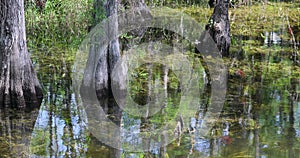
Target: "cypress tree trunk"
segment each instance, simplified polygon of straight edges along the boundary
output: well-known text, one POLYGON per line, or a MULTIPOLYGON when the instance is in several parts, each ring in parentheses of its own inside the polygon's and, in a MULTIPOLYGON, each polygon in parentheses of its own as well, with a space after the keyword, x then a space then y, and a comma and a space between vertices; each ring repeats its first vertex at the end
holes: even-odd
MULTIPOLYGON (((92 89, 96 90, 98 98, 106 97, 112 94, 111 87, 112 77, 118 77, 123 79, 126 72, 120 69, 121 74, 116 76, 112 76, 112 71, 120 57, 120 44, 118 36, 119 28, 119 20, 124 21, 124 19, 130 21, 132 17, 121 17, 120 20, 117 14, 123 11, 120 8, 124 7, 124 9, 127 8, 131 11, 138 14, 142 14, 146 13, 150 14, 143 0, 131 0, 127 3, 121 4, 121 1, 117 0, 95 0, 94 3, 95 14, 105 10, 105 15, 109 20, 105 24, 105 32, 110 41, 107 45, 102 44, 96 45, 91 45, 89 52, 89 58, 86 67, 82 86, 80 90, 83 96, 88 98, 91 96, 84 94, 92 89), (100 54, 100 60, 96 61, 95 57, 100 54), (95 74, 95 76, 92 75, 95 74)), ((141 35, 145 32, 143 28, 139 28, 132 31, 130 31, 134 34, 141 35)), ((100 19, 97 15, 93 15, 95 23, 100 23, 100 19)), ((115 83, 120 87, 125 88, 124 83, 115 83)), ((95 39, 100 41, 102 39, 95 39)), ((101 38, 106 38, 105 36, 101 38)))
POLYGON ((217 2, 217 0, 209 0, 208 5, 209 3, 210 8, 214 8, 216 6, 217 2))
POLYGON ((214 9, 214 11, 210 19, 209 23, 206 27, 206 30, 208 30, 210 34, 216 43, 219 50, 222 56, 225 57, 229 56, 229 48, 231 43, 230 30, 230 25, 228 15, 228 10, 229 4, 225 1, 227 0, 220 0, 217 4, 214 9))
POLYGON ((24 7, 24 0, 0 0, 0 107, 26 107, 26 104, 31 105, 28 103, 40 103, 42 96, 42 91, 32 64, 27 50, 25 30, 24 7))
MULTIPOLYGON (((99 50, 104 52, 98 52, 102 54, 103 54, 98 62, 98 63, 95 74, 96 89, 99 99, 103 96, 110 95, 111 91, 111 73, 113 68, 118 60, 120 56, 119 42, 118 38, 117 38, 110 41, 108 47, 101 50, 99 50)), ((106 0, 105 4, 104 5, 106 12, 106 16, 109 18, 114 18, 108 22, 109 27, 108 30, 108 34, 112 37, 117 37, 118 29, 118 17, 116 16, 118 9, 118 4, 119 6, 118 0, 106 0)))

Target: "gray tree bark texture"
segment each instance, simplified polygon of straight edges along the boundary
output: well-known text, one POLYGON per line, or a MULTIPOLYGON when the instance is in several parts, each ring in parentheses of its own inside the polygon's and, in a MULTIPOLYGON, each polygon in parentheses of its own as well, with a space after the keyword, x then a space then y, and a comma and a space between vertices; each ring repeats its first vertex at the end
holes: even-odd
MULTIPOLYGON (((95 38, 89 49, 89 55, 87 63, 84 74, 83 82, 80 90, 81 95, 88 101, 90 97, 88 93, 91 89, 96 91, 98 98, 104 98, 108 97, 109 93, 110 85, 110 75, 115 63, 118 61, 120 55, 119 44, 118 38, 115 38, 118 32, 118 19, 117 15, 118 5, 119 5, 118 0, 94 0, 94 7, 95 13, 93 16, 94 20, 94 24, 92 24, 93 28, 95 25, 97 29, 99 29, 96 25, 98 24, 103 25, 104 35, 95 35, 95 38), (107 18, 106 21, 102 22, 100 16, 103 12, 107 18), (107 40, 110 43, 106 43, 107 40), (100 41, 105 41, 103 43, 100 41)), ((94 30, 95 29, 90 28, 90 30, 96 32, 100 30, 94 30)))
MULTIPOLYGON (((103 56, 101 56, 96 69, 95 75, 96 89, 98 97, 101 98, 102 96, 109 95, 110 91, 111 75, 112 70, 118 60, 120 56, 119 42, 118 38, 116 38, 109 42, 109 44, 107 48, 102 50, 102 51, 106 51, 103 56)), ((109 26, 108 34, 113 37, 117 37, 118 31, 118 18, 116 15, 118 11, 118 8, 119 4, 118 0, 105 0, 107 1, 103 4, 106 10, 106 16, 109 18, 113 18, 113 20, 110 20, 108 24, 109 26)))
POLYGON ((226 0, 220 0, 217 4, 214 9, 214 11, 209 21, 209 23, 206 27, 206 30, 208 30, 210 34, 216 43, 219 50, 223 58, 229 56, 229 50, 231 42, 230 31, 230 25, 228 15, 228 5, 230 5, 226 2, 223 2, 226 0))
MULTIPOLYGON (((100 60, 98 61, 97 66, 95 72, 95 87, 97 94, 98 98, 105 97, 103 96, 111 95, 111 77, 113 69, 120 57, 120 43, 118 38, 119 26, 119 20, 117 14, 122 11, 122 8, 126 9, 127 8, 135 13, 140 14, 145 10, 148 12, 147 7, 144 2, 144 0, 132 0, 128 1, 127 0, 128 4, 124 4, 119 0, 105 0, 103 1, 99 0, 95 0, 95 9, 100 9, 99 5, 104 5, 105 10, 107 19, 109 17, 108 24, 108 30, 107 34, 111 37, 117 37, 109 42, 108 46, 104 48, 104 46, 100 46, 100 49, 91 51, 102 51, 100 52, 96 52, 101 54, 100 60)), ((135 33, 142 36, 144 31, 141 31, 141 29, 137 29, 135 33)), ((88 79, 91 81, 93 79, 88 79)), ((122 82, 118 84, 123 84, 122 82)), ((124 18, 126 17, 121 17, 124 18)))
POLYGON ((39 83, 27 50, 25 30, 24 5, 24 0, 0 0, 0 107, 17 107, 15 108, 27 107, 31 105, 35 105, 39 104, 42 98, 42 91, 41 87, 39 83))

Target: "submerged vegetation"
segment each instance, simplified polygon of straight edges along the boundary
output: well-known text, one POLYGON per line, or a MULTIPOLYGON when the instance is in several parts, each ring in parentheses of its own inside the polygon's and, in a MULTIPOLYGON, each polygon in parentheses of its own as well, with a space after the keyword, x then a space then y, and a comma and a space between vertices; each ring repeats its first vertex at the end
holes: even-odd
MULTIPOLYGON (((180 96, 180 82, 175 73, 170 70, 167 76, 168 102, 163 103, 164 108, 159 113, 148 119, 141 119, 124 113, 122 125, 124 129, 140 132, 139 130, 144 130, 147 136, 149 131, 161 126, 166 122, 175 119, 179 109, 185 116, 189 116, 190 122, 184 122, 188 130, 183 133, 182 138, 175 141, 162 150, 166 153, 159 153, 155 150, 144 153, 122 153, 120 157, 173 157, 190 155, 190 157, 252 157, 258 153, 262 156, 275 157, 299 157, 300 142, 300 111, 300 80, 299 52, 300 30, 300 2, 263 2, 253 1, 253 5, 241 5, 229 9, 229 16, 231 28, 231 39, 230 58, 224 59, 229 69, 227 95, 221 116, 212 130, 209 138, 202 138, 197 132, 201 127, 201 119, 211 101, 209 88, 205 87, 206 82, 204 76, 200 76, 201 82, 200 108, 191 114, 189 109, 179 108, 180 96)), ((98 141, 87 132, 84 112, 81 107, 76 107, 76 97, 72 90, 71 76, 73 63, 77 49, 93 25, 92 14, 98 14, 98 19, 103 19, 106 13, 93 11, 93 1, 74 0, 70 1, 54 0, 47 0, 44 7, 37 7, 34 1, 26 1, 26 27, 28 47, 45 95, 38 117, 33 134, 24 132, 27 138, 31 134, 30 154, 41 156, 54 156, 69 155, 70 157, 109 156, 113 150, 98 141)), ((144 64, 133 70, 130 85, 130 94, 134 101, 143 105, 147 103, 148 96, 149 76, 152 85, 164 86, 164 65, 158 65, 144 64)), ((151 0, 145 2, 150 6, 168 6, 191 16, 202 24, 206 24, 213 11, 207 7, 207 2, 195 0, 189 2, 168 0, 163 1, 151 0)), ((13 134, 0 134, 1 147, 11 146, 2 150, 3 156, 10 157, 9 150, 15 148, 14 152, 19 152, 20 146, 30 145, 20 143, 21 138, 13 127, 13 134)), ((182 40, 173 35, 160 30, 152 29, 145 34, 147 41, 159 39, 166 44, 170 44, 172 40, 182 40)), ((197 71, 204 72, 203 68, 198 62, 192 45, 184 43, 185 49, 189 48, 186 53, 189 59, 197 61, 193 65, 197 71)), ((31 116, 19 116, 13 121, 21 124, 37 115, 37 111, 31 116)), ((124 146, 129 146, 136 137, 123 135, 124 146)), ((8 119, 2 125, 9 127, 6 123, 14 117, 13 112, 7 112, 1 120, 8 119)), ((119 39, 126 44, 126 40, 133 38, 130 34, 123 34, 119 39)), ((30 153, 22 153, 26 156, 30 153)), ((17 127, 22 126, 17 123, 17 127)))

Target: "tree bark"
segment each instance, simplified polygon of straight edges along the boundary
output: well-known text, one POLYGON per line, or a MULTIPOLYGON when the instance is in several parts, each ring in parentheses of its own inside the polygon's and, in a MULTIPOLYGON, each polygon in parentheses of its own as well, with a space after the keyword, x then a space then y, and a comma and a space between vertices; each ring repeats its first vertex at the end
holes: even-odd
MULTIPOLYGON (((120 44, 118 36, 119 30, 119 25, 120 21, 124 23, 124 19, 130 21, 132 17, 121 17, 116 13, 120 13, 123 11, 122 7, 127 8, 126 4, 121 4, 121 0, 94 0, 94 4, 95 10, 99 10, 101 4, 104 11, 105 9, 105 15, 108 19, 102 23, 105 34, 99 36, 95 34, 95 39, 94 43, 90 46, 89 52, 89 56, 85 70, 82 84, 80 92, 84 99, 92 97, 87 93, 92 90, 95 90, 99 101, 102 97, 112 96, 112 86, 120 88, 120 92, 124 90, 125 86, 125 77, 127 70, 118 70, 118 73, 112 74, 114 68, 120 57, 120 44), (115 80, 111 81, 113 77, 115 80), (117 83, 113 82, 116 80, 117 83)), ((127 2, 129 6, 130 4, 129 10, 137 14, 144 14, 145 12, 149 13, 143 0, 132 0, 127 2)), ((142 36, 144 32, 142 27, 134 30, 137 34, 142 36)), ((96 23, 100 23, 99 19, 94 19, 96 23)), ((91 30, 97 32, 97 31, 98 30, 91 30)), ((96 17, 94 14, 94 18, 96 17)), ((120 93, 120 95, 124 95, 120 93)))
POLYGON ((103 28, 105 35, 98 35, 95 33, 95 36, 93 33, 99 30, 91 29, 92 33, 95 38, 93 42, 89 47, 89 55, 85 70, 82 84, 80 90, 83 100, 89 101, 94 97, 89 94, 90 91, 96 91, 97 97, 99 101, 102 98, 107 98, 111 93, 111 73, 114 66, 118 60, 120 56, 119 43, 117 35, 118 31, 118 16, 117 18, 118 4, 119 6, 118 0, 94 0, 94 7, 93 22, 92 27, 96 26, 96 29, 100 29, 98 24, 104 27, 103 28), (99 16, 103 14, 109 19, 107 19, 101 23, 102 18, 99 16))
POLYGON ((210 8, 214 8, 218 2, 217 0, 209 0, 208 5, 209 3, 210 8))
POLYGON ((18 108, 33 105, 32 102, 36 105, 40 103, 42 98, 42 91, 32 64, 27 50, 25 30, 24 5, 24 0, 0 0, 0 107, 14 107, 18 108))
POLYGON ((108 30, 109 28, 108 33, 110 37, 116 37, 116 38, 110 41, 108 47, 100 50, 104 52, 98 52, 102 54, 104 55, 102 56, 101 56, 96 69, 95 75, 96 89, 99 100, 102 96, 109 95, 111 95, 111 73, 114 67, 120 56, 119 41, 117 37, 118 31, 118 17, 116 16, 118 11, 118 7, 119 5, 118 0, 105 0, 107 1, 103 4, 106 10, 106 16, 109 18, 113 18, 113 20, 109 20, 108 25, 109 25, 108 30))
MULTIPOLYGON (((100 60, 98 61, 97 66, 95 72, 95 90, 96 88, 98 98, 107 95, 111 95, 111 77, 113 69, 120 57, 120 43, 118 38, 118 34, 119 26, 117 13, 122 11, 119 9, 123 7, 128 8, 132 11, 137 14, 144 14, 144 12, 149 12, 146 5, 145 6, 144 0, 132 0, 128 1, 130 6, 125 6, 128 4, 121 4, 121 1, 117 0, 105 0, 103 1, 99 0, 95 0, 95 9, 99 9, 101 4, 105 7, 106 17, 110 19, 107 23, 109 27, 108 28, 107 33, 109 37, 116 38, 111 40, 107 46, 99 46, 99 48, 92 48, 96 50, 90 50, 100 54, 101 54, 100 60)), ((142 36, 145 31, 142 28, 131 31, 136 34, 142 36)), ((88 59, 92 61, 94 59, 88 59)), ((91 81, 93 79, 87 79, 91 81)), ((124 16, 120 18, 125 18, 124 16)), ((99 20, 95 22, 100 22, 99 20)))
POLYGON ((210 34, 216 43, 219 50, 222 56, 225 57, 229 56, 229 48, 231 43, 230 30, 230 25, 228 15, 228 10, 229 4, 224 0, 220 0, 217 4, 214 9, 214 11, 209 21, 209 23, 210 24, 206 25, 206 30, 208 30, 210 34))

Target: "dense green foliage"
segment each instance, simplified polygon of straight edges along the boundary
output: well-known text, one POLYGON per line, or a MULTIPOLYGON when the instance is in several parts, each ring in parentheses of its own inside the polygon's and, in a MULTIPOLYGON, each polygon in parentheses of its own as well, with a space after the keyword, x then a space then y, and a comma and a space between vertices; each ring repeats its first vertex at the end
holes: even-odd
POLYGON ((28 40, 29 49, 42 49, 47 50, 53 47, 61 47, 62 49, 69 48, 77 48, 80 43, 85 36, 88 32, 87 28, 93 20, 91 15, 93 10, 92 1, 76 0, 69 1, 59 0, 48 0, 46 3, 44 8, 37 7, 35 3, 27 3, 25 12, 26 22, 27 42, 28 40))

